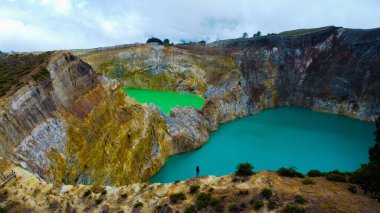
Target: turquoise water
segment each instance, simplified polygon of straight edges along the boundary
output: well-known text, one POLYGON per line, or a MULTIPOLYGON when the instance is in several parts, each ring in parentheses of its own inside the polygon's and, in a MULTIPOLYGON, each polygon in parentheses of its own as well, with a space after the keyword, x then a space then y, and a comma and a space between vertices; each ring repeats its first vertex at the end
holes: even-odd
POLYGON ((136 99, 137 102, 141 103, 154 104, 163 111, 164 114, 169 114, 171 109, 177 107, 175 106, 185 107, 189 106, 193 106, 197 109, 201 109, 205 101, 202 97, 192 94, 172 92, 168 91, 150 90, 145 89, 127 88, 122 89, 130 96, 136 99))
POLYGON ((218 176, 233 173, 238 163, 249 162, 254 166, 255 170, 276 170, 281 167, 295 166, 298 171, 305 173, 311 169, 318 169, 322 171, 329 171, 337 169, 341 171, 353 171, 368 161, 368 148, 374 145, 374 124, 331 114, 320 113, 298 108, 278 108, 264 111, 256 115, 249 116, 220 126, 218 130, 210 134, 210 140, 197 150, 172 156, 158 173, 149 180, 153 182, 172 182, 178 180, 184 180, 194 176, 196 165, 200 166, 200 175, 214 175, 218 176))

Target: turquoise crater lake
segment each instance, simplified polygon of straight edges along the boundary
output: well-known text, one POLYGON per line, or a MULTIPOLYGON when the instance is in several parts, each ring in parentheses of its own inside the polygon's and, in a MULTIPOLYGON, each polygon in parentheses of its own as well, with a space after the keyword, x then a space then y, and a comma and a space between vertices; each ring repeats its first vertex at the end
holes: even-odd
POLYGON ((299 172, 305 173, 311 169, 318 169, 322 171, 329 171, 337 169, 341 171, 353 171, 368 161, 368 148, 374 145, 374 134, 375 128, 373 123, 365 122, 341 116, 323 113, 319 113, 299 108, 279 108, 264 111, 256 115, 249 116, 220 126, 218 130, 210 134, 210 140, 199 149, 182 154, 171 156, 161 170, 149 180, 153 182, 160 182, 164 183, 187 179, 195 176, 195 169, 198 164, 200 168, 200 175, 214 175, 218 176, 233 173, 238 163, 249 162, 255 167, 255 171, 262 170, 276 170, 281 167, 295 166, 299 172))
POLYGON ((124 88, 123 91, 127 93, 130 97, 135 98, 137 102, 141 103, 154 104, 163 111, 164 114, 169 114, 171 109, 177 106, 183 107, 192 106, 197 109, 201 109, 205 101, 204 98, 194 94, 182 93, 166 91, 154 90, 143 89, 131 88, 124 88))

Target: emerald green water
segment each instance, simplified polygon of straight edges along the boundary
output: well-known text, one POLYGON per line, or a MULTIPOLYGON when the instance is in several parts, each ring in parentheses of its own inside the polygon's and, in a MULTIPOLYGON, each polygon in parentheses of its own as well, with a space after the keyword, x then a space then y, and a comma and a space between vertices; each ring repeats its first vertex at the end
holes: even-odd
POLYGON ((374 124, 352 119, 346 117, 322 113, 312 112, 308 110, 297 108, 278 108, 264 111, 256 115, 246 117, 220 126, 218 130, 210 134, 210 140, 197 150, 172 156, 158 173, 149 180, 153 182, 172 182, 178 180, 184 180, 195 176, 195 169, 198 164, 200 168, 200 175, 223 175, 233 173, 238 163, 249 162, 254 166, 255 170, 276 170, 281 167, 295 166, 298 171, 305 173, 311 169, 318 169, 322 171, 329 171, 337 169, 341 171, 353 171, 368 161, 368 148, 374 145, 374 124))
POLYGON ((162 110, 164 114, 169 114, 171 109, 177 107, 175 106, 185 107, 189 106, 193 106, 197 109, 201 109, 203 104, 206 101, 198 95, 191 94, 181 93, 167 91, 151 90, 144 89, 126 88, 122 89, 131 97, 135 98, 137 102, 141 103, 154 104, 162 110))

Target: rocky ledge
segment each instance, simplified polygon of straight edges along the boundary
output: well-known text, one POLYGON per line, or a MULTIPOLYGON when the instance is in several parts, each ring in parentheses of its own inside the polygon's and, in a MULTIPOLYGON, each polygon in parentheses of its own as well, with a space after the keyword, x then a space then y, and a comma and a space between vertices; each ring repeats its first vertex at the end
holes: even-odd
POLYGON ((374 213, 380 211, 380 205, 359 189, 356 194, 350 193, 348 184, 327 181, 323 178, 310 178, 316 183, 309 185, 304 185, 301 178, 294 178, 280 177, 274 172, 260 172, 248 177, 240 177, 233 175, 228 175, 220 177, 210 176, 204 176, 178 182, 167 184, 142 183, 119 187, 79 185, 50 184, 37 178, 32 174, 12 164, 8 161, 0 159, 0 173, 7 174, 11 171, 15 171, 16 177, 7 182, 0 190, 0 209, 6 209, 10 212, 146 212, 187 212, 197 212, 240 212, 281 212, 291 206, 310 212, 363 212, 374 213), (267 192, 263 192, 265 188, 267 192))

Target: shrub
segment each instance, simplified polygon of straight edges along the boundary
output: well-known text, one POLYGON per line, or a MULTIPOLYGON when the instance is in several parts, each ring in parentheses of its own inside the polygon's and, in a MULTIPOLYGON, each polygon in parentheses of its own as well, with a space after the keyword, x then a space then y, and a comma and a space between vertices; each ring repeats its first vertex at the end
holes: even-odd
POLYGON ((148 39, 146 43, 151 43, 155 42, 161 44, 163 44, 162 40, 159 39, 154 37, 152 37, 148 39))
POLYGON ((175 204, 181 201, 186 199, 186 197, 184 193, 183 192, 180 192, 172 194, 169 196, 171 202, 175 204))
POLYGON ((134 204, 134 207, 135 209, 143 206, 143 203, 139 201, 138 202, 134 204))
POLYGON ((275 209, 277 206, 277 205, 276 201, 270 200, 268 203, 268 209, 271 210, 275 209))
POLYGON ((236 211, 236 213, 241 211, 241 209, 235 204, 233 204, 228 207, 228 211, 231 213, 235 213, 236 211))
POLYGON ((310 177, 317 177, 324 176, 324 173, 318 170, 311 170, 306 174, 310 177))
POLYGON ((246 209, 247 208, 247 204, 244 202, 242 203, 238 206, 242 209, 246 209))
POLYGON ((330 172, 326 175, 326 179, 330 181, 341 182, 346 182, 346 179, 345 174, 342 173, 338 171, 332 171, 334 172, 330 172))
POLYGON ((243 163, 239 164, 236 168, 237 170, 235 171, 235 175, 242 176, 248 176, 253 174, 253 170, 254 168, 251 164, 247 162, 248 163, 243 163))
POLYGON ((298 206, 294 204, 290 203, 288 203, 284 209, 284 213, 303 213, 305 212, 305 208, 301 206, 298 206))
POLYGON ((315 184, 315 181, 309 178, 306 178, 302 180, 302 182, 304 185, 308 185, 315 184))
POLYGON ((200 186, 198 185, 191 185, 190 188, 190 193, 192 194, 198 192, 198 191, 200 188, 200 186))
POLYGON ((300 195, 296 195, 295 197, 295 201, 300 204, 303 204, 307 202, 307 201, 304 197, 300 195))
POLYGON ((304 175, 298 172, 293 168, 287 168, 281 167, 277 172, 280 176, 291 177, 297 177, 304 178, 304 175))
POLYGON ((84 198, 87 197, 92 193, 91 190, 86 190, 84 194, 83 195, 84 198))
POLYGON ((257 210, 263 207, 264 206, 264 202, 261 200, 255 200, 254 203, 254 208, 257 210))
POLYGON ((193 205, 191 205, 187 207, 186 208, 184 212, 187 213, 196 213, 197 211, 196 207, 193 205))
POLYGON ((271 190, 267 188, 266 188, 262 190, 260 194, 265 198, 269 200, 271 198, 272 194, 272 190, 271 190))
POLYGON ((7 210, 4 208, 0 207, 0 213, 7 213, 7 210))
POLYGON ((103 198, 101 197, 97 198, 95 201, 96 205, 98 205, 102 203, 103 202, 103 198))
POLYGON ((212 197, 210 193, 199 193, 199 196, 198 194, 197 199, 195 205, 197 208, 199 210, 206 207, 210 205, 212 197))
POLYGON ((123 199, 126 199, 128 197, 127 193, 124 193, 119 196, 123 199))

